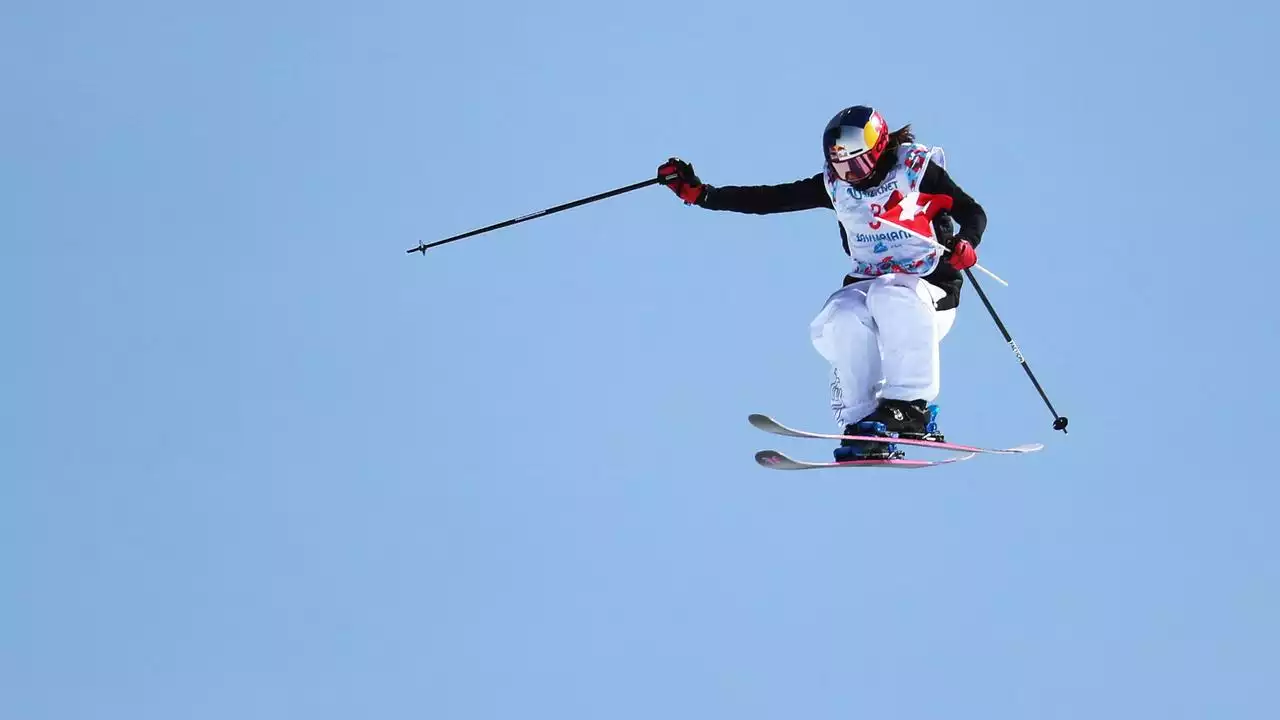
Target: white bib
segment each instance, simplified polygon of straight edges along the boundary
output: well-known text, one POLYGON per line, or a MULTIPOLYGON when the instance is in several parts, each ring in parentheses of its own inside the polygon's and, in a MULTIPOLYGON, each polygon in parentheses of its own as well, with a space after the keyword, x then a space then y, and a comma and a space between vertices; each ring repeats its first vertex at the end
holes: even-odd
POLYGON ((869 278, 892 273, 902 273, 924 276, 932 272, 938 264, 942 251, 934 244, 877 218, 896 190, 904 197, 916 191, 930 160, 945 168, 945 154, 941 148, 912 144, 897 147, 897 159, 893 168, 879 185, 863 191, 838 178, 829 171, 824 174, 827 191, 831 197, 838 219, 845 231, 853 269, 849 274, 854 277, 869 278))

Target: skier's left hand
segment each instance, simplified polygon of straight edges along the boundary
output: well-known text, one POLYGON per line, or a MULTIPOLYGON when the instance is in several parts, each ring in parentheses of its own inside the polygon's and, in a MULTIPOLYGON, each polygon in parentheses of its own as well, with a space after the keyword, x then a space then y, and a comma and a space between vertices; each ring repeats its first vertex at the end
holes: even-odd
POLYGON ((948 263, 957 270, 965 270, 974 266, 977 262, 977 252, 967 240, 959 239, 955 241, 947 261, 948 263))

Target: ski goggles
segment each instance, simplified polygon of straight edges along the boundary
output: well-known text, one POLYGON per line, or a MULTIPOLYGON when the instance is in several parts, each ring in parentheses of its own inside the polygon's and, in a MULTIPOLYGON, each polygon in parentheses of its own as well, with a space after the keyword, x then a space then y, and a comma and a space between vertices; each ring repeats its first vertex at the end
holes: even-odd
POLYGON ((875 168, 877 157, 873 152, 868 151, 842 160, 829 159, 829 163, 838 177, 848 182, 858 182, 869 176, 875 168))

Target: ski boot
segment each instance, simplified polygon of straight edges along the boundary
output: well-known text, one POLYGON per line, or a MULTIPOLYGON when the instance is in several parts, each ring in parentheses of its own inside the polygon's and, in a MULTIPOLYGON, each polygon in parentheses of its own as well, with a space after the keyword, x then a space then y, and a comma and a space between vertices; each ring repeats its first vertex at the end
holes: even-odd
MULTIPOLYGON (((937 406, 929 405, 924 401, 882 400, 878 408, 860 422, 846 426, 843 434, 892 438, 896 437, 943 442, 945 437, 940 433, 936 422, 937 406)), ((845 439, 833 453, 835 460, 839 462, 862 460, 886 460, 903 458, 906 454, 893 443, 852 440, 845 439)))

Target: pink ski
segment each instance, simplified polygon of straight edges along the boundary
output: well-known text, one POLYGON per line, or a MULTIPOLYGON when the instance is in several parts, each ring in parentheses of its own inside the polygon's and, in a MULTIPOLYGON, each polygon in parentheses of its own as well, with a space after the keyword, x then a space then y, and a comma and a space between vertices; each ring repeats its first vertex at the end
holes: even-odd
POLYGON ((833 468, 846 468, 875 467, 895 469, 920 469, 959 462, 976 457, 977 453, 970 453, 936 461, 901 459, 890 459, 860 460, 840 462, 814 462, 795 460, 778 451, 770 450, 761 450, 755 456, 757 463, 766 468, 781 470, 803 470, 833 468))
MULTIPOLYGON (((868 436, 850 436, 810 432, 790 428, 765 415, 759 414, 751 414, 748 419, 753 426, 763 431, 777 435, 791 437, 836 440, 852 439, 872 442, 891 443, 902 446, 915 446, 953 452, 976 454, 1001 454, 1006 455, 1031 453, 1043 449, 1043 444, 1035 443, 1000 449, 976 447, 945 442, 922 440, 868 436)), ((900 462, 918 462, 916 461, 896 461, 900 462)), ((874 461, 883 464, 885 461, 874 461)))

